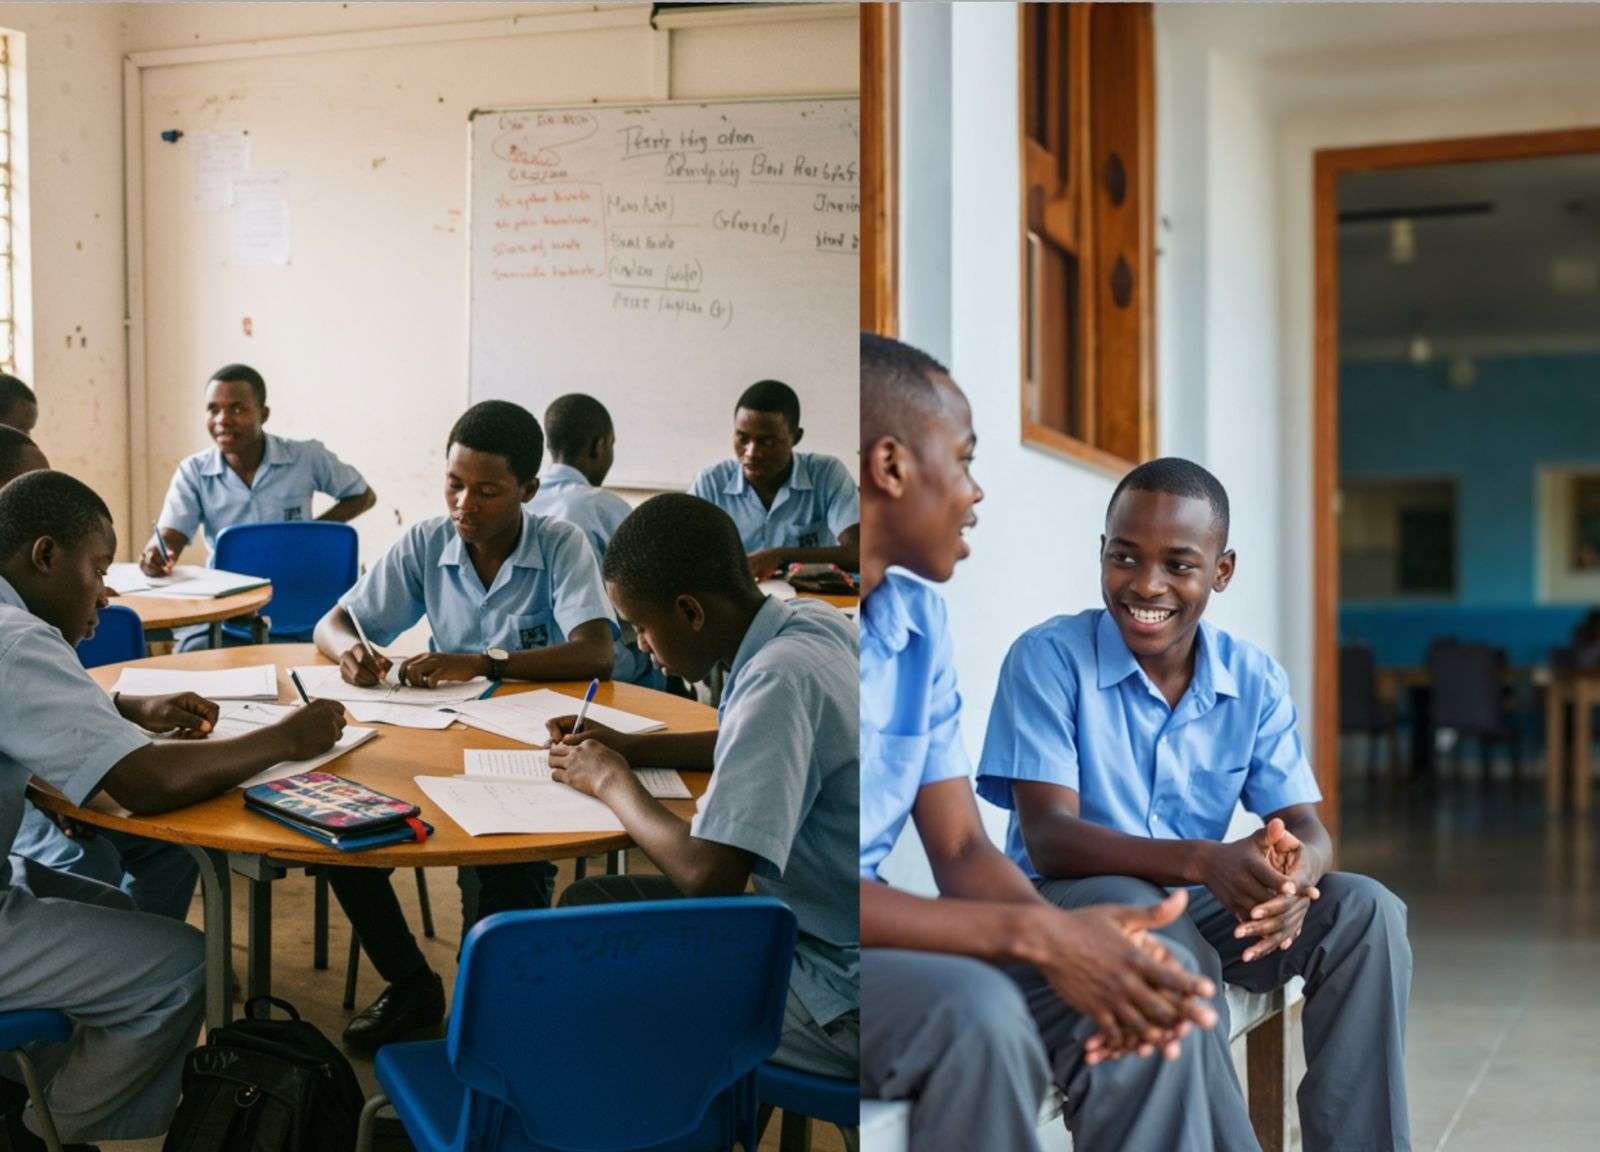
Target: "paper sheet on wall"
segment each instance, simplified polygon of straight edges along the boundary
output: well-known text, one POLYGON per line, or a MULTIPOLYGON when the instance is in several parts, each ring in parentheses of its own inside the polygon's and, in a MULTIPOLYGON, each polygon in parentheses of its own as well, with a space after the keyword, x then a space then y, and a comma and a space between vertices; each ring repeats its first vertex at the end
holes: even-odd
POLYGON ((233 180, 233 259, 236 264, 257 264, 288 265, 290 257, 290 222, 286 173, 256 173, 233 180))
MULTIPOLYGON (((473 779, 494 779, 531 784, 554 784, 547 750, 468 749, 464 751, 465 775, 473 779)), ((657 799, 690 799, 691 795, 680 775, 675 770, 645 767, 633 770, 648 794, 657 799)))
POLYGON ((250 136, 245 131, 201 131, 191 132, 192 152, 192 189, 194 208, 200 211, 216 211, 232 207, 235 201, 234 181, 248 176, 251 162, 250 136))
POLYGON ((469 835, 562 833, 623 831, 622 823, 604 803, 563 785, 531 785, 509 781, 446 777, 416 776, 416 783, 429 799, 469 835))

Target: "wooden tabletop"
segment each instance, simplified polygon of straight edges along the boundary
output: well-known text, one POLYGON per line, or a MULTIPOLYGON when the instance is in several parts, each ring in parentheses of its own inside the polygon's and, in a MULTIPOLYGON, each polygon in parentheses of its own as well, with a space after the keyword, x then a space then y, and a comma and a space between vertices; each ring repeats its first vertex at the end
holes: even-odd
POLYGON ((146 630, 165 629, 212 622, 253 615, 269 604, 273 596, 270 584, 229 596, 208 598, 155 596, 131 594, 114 597, 111 602, 131 609, 138 615, 146 630))
MULTIPOLYGON (((515 741, 459 724, 438 732, 374 724, 378 735, 329 763, 326 770, 419 805, 435 833, 425 841, 345 854, 245 809, 242 791, 235 789, 201 804, 154 816, 137 816, 74 806, 48 786, 30 782, 29 793, 40 805, 85 823, 161 840, 223 850, 264 855, 285 862, 395 867, 501 863, 594 855, 631 846, 631 839, 621 832, 471 837, 426 798, 414 781, 416 775, 461 775, 465 749, 528 747, 515 741)), ((330 663, 311 645, 266 645, 193 652, 98 667, 89 673, 103 686, 110 687, 124 667, 215 669, 272 663, 279 667, 280 702, 295 699, 286 671, 292 666, 330 663)), ((596 693, 595 701, 664 722, 675 733, 716 729, 716 711, 693 701, 627 684, 607 683, 596 693)), ((574 697, 575 712, 588 682, 505 683, 496 694, 548 688, 574 697)), ((704 793, 709 773, 684 772, 683 777, 694 797, 704 793)), ((686 819, 694 813, 693 801, 665 801, 667 807, 686 819)))

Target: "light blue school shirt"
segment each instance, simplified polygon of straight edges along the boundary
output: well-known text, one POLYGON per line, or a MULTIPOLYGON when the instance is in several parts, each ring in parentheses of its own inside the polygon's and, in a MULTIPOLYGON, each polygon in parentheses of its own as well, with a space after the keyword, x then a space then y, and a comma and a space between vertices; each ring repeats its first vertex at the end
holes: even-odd
POLYGON ((879 866, 894 846, 922 787, 949 779, 969 777, 973 771, 960 735, 961 698, 958 690, 946 606, 933 587, 893 569, 861 605, 860 684, 861 758, 863 783, 859 835, 859 870, 862 878, 877 880, 879 866))
POLYGON ((720 705, 713 774, 690 827, 693 836, 741 848, 755 857, 753 880, 757 892, 783 900, 797 915, 799 932, 790 980, 792 990, 816 1022, 823 1025, 859 1007, 859 899, 848 862, 848 849, 856 838, 859 789, 857 627, 829 605, 811 601, 784 602, 769 597, 751 622, 728 672, 720 705))
POLYGON ((342 603, 374 643, 385 646, 426 615, 432 632, 431 649, 451 653, 481 653, 494 646, 517 652, 564 643, 573 629, 590 620, 605 619, 617 636, 615 619, 604 592, 597 561, 581 530, 565 521, 543 518, 524 508, 522 528, 515 548, 486 590, 449 516, 422 521, 410 527, 356 585, 342 603))
POLYGON ((1192 681, 1173 709, 1138 664, 1108 611, 1097 609, 1053 618, 1025 632, 1011 647, 1001 671, 979 767, 978 794, 1011 812, 1006 853, 1033 878, 1040 875, 1027 856, 1013 802, 1011 780, 1043 781, 1078 791, 1082 819, 1131 835, 1155 838, 1222 840, 1237 802, 1261 817, 1291 805, 1319 802, 1321 795, 1301 744, 1286 675, 1280 665, 1260 649, 1201 621, 1192 681))
POLYGON ((171 480, 157 523, 160 528, 174 529, 193 541, 199 529, 203 529, 207 548, 214 553, 216 537, 226 528, 239 524, 313 520, 312 499, 319 492, 341 500, 364 493, 369 487, 358 471, 340 460, 318 440, 290 440, 265 433, 266 445, 261 463, 249 487, 226 463, 220 449, 214 447, 185 458, 171 480))
POLYGON ((839 533, 859 522, 859 498, 856 486, 842 462, 826 455, 795 452, 790 476, 775 495, 770 509, 764 507, 756 490, 747 483, 737 459, 724 460, 700 472, 689 492, 720 507, 734 519, 747 553, 772 548, 829 547, 837 544, 839 533))
POLYGON ((0 577, 0 886, 10 886, 13 880, 9 855, 26 807, 25 788, 32 775, 54 786, 75 804, 82 804, 98 790, 103 778, 120 760, 149 743, 151 737, 119 714, 110 698, 89 676, 58 629, 31 613, 12 585, 0 577))
MULTIPOLYGON (((538 515, 557 518, 576 525, 584 532, 598 560, 602 561, 610 539, 633 509, 622 497, 592 485, 580 470, 566 464, 553 464, 541 478, 539 489, 526 507, 538 515)), ((637 646, 632 628, 623 627, 621 637, 616 641, 613 674, 615 680, 659 690, 665 687, 666 677, 637 646)))

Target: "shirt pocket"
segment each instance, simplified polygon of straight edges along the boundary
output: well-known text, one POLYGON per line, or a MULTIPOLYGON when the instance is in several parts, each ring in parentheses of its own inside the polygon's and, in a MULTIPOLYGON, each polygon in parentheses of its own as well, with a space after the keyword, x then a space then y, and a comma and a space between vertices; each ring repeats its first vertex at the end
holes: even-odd
POLYGON ((909 736, 889 735, 864 726, 861 730, 861 783, 859 803, 859 836, 863 862, 873 867, 891 850, 915 803, 920 788, 929 749, 929 738, 926 734, 909 736))
POLYGON ((285 505, 282 509, 281 518, 283 522, 299 522, 309 519, 308 510, 304 503, 297 502, 292 504, 285 505))
POLYGON ((818 520, 810 523, 798 525, 791 530, 791 540, 790 547, 809 548, 824 547, 831 538, 831 533, 826 520, 818 520))
POLYGON ((563 642, 564 637, 556 625, 552 610, 514 616, 511 620, 511 635, 509 639, 512 650, 528 650, 546 647, 563 642))
POLYGON ((1235 805, 1239 800, 1248 777, 1249 763, 1239 765, 1212 767, 1196 767, 1190 772, 1189 787, 1192 809, 1201 816, 1226 820, 1231 816, 1235 805))

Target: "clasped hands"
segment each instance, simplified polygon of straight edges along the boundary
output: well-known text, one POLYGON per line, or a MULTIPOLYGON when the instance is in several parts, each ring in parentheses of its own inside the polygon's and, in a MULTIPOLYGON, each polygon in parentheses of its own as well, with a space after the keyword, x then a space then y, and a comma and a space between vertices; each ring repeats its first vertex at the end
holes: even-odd
POLYGON ((1202 861, 1202 882, 1240 922, 1233 932, 1236 939, 1256 938, 1241 954, 1246 963, 1280 950, 1287 950, 1301 933, 1311 902, 1319 898, 1317 863, 1280 818, 1273 817, 1262 829, 1240 840, 1213 846, 1202 861))

